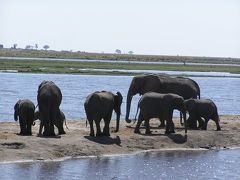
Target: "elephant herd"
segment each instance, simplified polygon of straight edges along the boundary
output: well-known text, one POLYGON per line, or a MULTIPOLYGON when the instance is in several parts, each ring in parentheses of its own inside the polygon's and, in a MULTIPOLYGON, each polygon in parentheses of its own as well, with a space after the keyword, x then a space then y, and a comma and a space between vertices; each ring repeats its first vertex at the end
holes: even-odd
MULTIPOLYGON (((151 118, 159 118, 161 127, 165 127, 165 134, 174 133, 174 124, 172 118, 174 109, 180 110, 180 118, 181 124, 184 124, 185 132, 186 134, 188 128, 201 129, 206 130, 208 122, 211 119, 216 122, 217 130, 221 130, 219 123, 219 118, 216 105, 210 99, 200 99, 200 89, 198 84, 193 80, 189 78, 177 77, 174 78, 167 75, 157 74, 144 74, 142 75, 138 75, 133 78, 128 91, 127 96, 126 115, 125 119, 128 124, 132 121, 129 118, 131 105, 131 101, 134 95, 139 94, 142 96, 138 104, 138 109, 140 109, 137 124, 134 131, 136 133, 140 133, 139 129, 142 122, 145 121, 146 134, 151 134, 149 122, 151 118), (188 119, 186 117, 186 112, 190 113, 188 119), (183 114, 184 123, 182 123, 182 116, 183 114)), ((20 131, 20 135, 32 135, 31 127, 38 118, 40 121, 39 135, 48 136, 55 136, 54 127, 55 125, 58 129, 58 134, 65 134, 64 127, 65 117, 64 113, 60 110, 60 106, 62 99, 62 94, 60 89, 53 81, 43 81, 38 87, 37 99, 39 111, 35 112, 35 105, 29 100, 19 100, 14 107, 14 119, 17 121, 19 117, 20 131), (44 129, 42 134, 43 127, 44 129)), ((90 125, 90 136, 95 136, 93 122, 95 122, 96 128, 96 136, 110 136, 109 127, 113 110, 115 111, 117 116, 116 125, 116 133, 119 129, 121 110, 121 106, 123 99, 122 93, 118 92, 115 94, 105 91, 97 91, 87 96, 84 105, 87 118, 90 125), (104 124, 103 133, 101 130, 100 123, 103 118, 104 124)))

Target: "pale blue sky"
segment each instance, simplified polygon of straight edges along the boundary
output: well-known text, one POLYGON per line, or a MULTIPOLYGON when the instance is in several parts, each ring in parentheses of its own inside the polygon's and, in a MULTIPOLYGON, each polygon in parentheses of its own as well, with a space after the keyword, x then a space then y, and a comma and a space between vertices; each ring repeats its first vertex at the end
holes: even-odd
POLYGON ((240 0, 117 0, 16 0, 0 0, 0 44, 4 44, 5 47, 11 47, 14 43, 18 43, 18 47, 25 48, 26 45, 33 45, 37 43, 41 49, 46 43, 51 49, 58 50, 65 50, 112 53, 118 48, 124 52, 133 51, 137 54, 172 55, 207 56, 236 57, 240 58, 240 0))

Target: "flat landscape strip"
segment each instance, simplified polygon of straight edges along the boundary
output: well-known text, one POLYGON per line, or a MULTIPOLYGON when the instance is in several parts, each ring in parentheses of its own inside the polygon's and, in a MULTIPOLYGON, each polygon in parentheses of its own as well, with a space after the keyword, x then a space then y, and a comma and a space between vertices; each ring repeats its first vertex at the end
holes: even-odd
POLYGON ((227 72, 235 74, 240 74, 240 68, 232 66, 216 66, 208 65, 210 66, 192 65, 187 65, 181 64, 183 65, 169 64, 137 64, 139 63, 134 64, 128 63, 130 64, 124 63, 114 63, 92 62, 85 62, 67 61, 63 61, 29 60, 10 60, 0 59, 0 70, 17 70, 18 72, 31 73, 48 73, 71 74, 97 74, 102 75, 100 74, 109 75, 132 75, 138 73, 126 72, 114 72, 105 71, 107 72, 101 71, 102 72, 96 71, 83 71, 80 69, 114 69, 137 70, 149 70, 172 71, 185 71, 192 72, 190 71, 199 72, 227 72))

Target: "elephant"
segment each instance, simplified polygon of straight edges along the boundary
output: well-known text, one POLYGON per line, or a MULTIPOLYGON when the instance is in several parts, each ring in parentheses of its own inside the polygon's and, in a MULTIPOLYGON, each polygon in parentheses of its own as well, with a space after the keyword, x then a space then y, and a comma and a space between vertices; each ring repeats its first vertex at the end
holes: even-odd
POLYGON ((57 119, 57 114, 60 114, 60 109, 59 109, 62 99, 62 95, 61 91, 57 85, 54 82, 50 81, 44 81, 39 85, 38 90, 37 98, 39 109, 39 110, 43 126, 44 126, 44 130, 43 135, 46 136, 55 136, 54 127, 54 123, 56 123, 57 119))
POLYGON ((17 101, 17 102, 14 107, 14 117, 15 121, 17 121, 19 116, 20 131, 19 135, 32 135, 32 128, 34 116, 35 106, 32 101, 31 101, 27 99, 23 99, 25 100, 21 100, 17 101))
POLYGON ((93 120, 94 121, 95 121, 97 132, 96 131, 96 136, 102 136, 102 135, 106 136, 110 136, 109 129, 109 125, 111 120, 113 109, 116 113, 116 117, 117 115, 116 122, 116 128, 115 132, 119 132, 119 124, 121 112, 121 106, 123 97, 122 96, 120 92, 118 92, 115 94, 111 93, 113 92, 101 91, 102 92, 97 91, 87 96, 84 106, 87 118, 89 122, 90 126, 90 136, 94 136, 93 120), (101 132, 100 123, 101 119, 104 119, 104 124, 103 133, 101 132))
MULTIPOLYGON (((56 121, 53 122, 53 123, 58 129, 58 133, 59 135, 64 134, 66 134, 66 131, 65 133, 63 126, 64 122, 64 120, 66 124, 66 119, 64 114, 61 110, 60 113, 57 113, 56 121)), ((37 110, 34 114, 34 121, 39 119, 41 122, 40 121, 39 135, 43 134, 42 133, 43 124, 40 116, 40 112, 38 111, 37 110)))
POLYGON ((148 92, 143 95, 139 101, 139 105, 140 111, 136 127, 135 128, 134 133, 140 133, 139 129, 141 124, 144 119, 145 121, 146 134, 151 134, 150 128, 149 121, 152 118, 158 118, 162 120, 166 120, 166 125, 165 134, 175 133, 174 128, 174 124, 172 120, 173 112, 174 109, 176 109, 183 113, 184 125, 185 129, 185 133, 187 133, 186 118, 186 111, 183 97, 179 96, 180 95, 170 93, 166 94, 164 94, 153 92, 148 92))
MULTIPOLYGON (((128 123, 132 122, 129 118, 132 97, 137 94, 143 95, 148 92, 169 93, 171 93, 179 95, 186 99, 194 98, 195 99, 199 98, 200 100, 200 88, 198 84, 193 80, 188 78, 178 77, 170 77, 169 75, 165 74, 145 74, 141 75, 138 75, 134 77, 133 78, 130 85, 127 96, 126 111, 125 121, 128 123)), ((162 121, 160 126, 164 127, 165 126, 164 121, 162 121)), ((180 116, 181 124, 182 122, 182 116, 180 116)))
POLYGON ((213 101, 209 99, 190 99, 184 101, 186 109, 189 114, 189 117, 187 121, 188 126, 192 128, 197 128, 197 119, 199 123, 199 128, 200 128, 206 131, 208 122, 211 118, 216 124, 216 126, 218 131, 221 130, 219 123, 220 121, 218 113, 217 107, 213 101), (205 121, 202 120, 203 117, 205 121))

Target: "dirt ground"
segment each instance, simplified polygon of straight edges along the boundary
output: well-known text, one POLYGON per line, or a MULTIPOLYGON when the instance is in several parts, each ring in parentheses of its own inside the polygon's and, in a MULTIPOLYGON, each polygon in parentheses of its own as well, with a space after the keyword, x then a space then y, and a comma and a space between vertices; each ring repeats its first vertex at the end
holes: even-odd
MULTIPOLYGON (((39 127, 38 121, 33 128, 33 136, 21 136, 17 134, 20 130, 18 122, 0 122, 0 163, 21 161, 50 160, 55 160, 61 158, 66 158, 92 156, 96 156, 118 154, 128 154, 148 150, 184 149, 215 149, 240 147, 240 116, 220 116, 221 121, 220 124, 222 131, 215 131, 216 127, 214 122, 210 120, 207 131, 199 130, 189 130, 186 136, 184 130, 179 123, 179 118, 174 118, 176 134, 166 135, 164 134, 165 130, 161 128, 158 128, 159 120, 151 120, 151 125, 152 135, 145 135, 145 129, 141 128, 141 134, 134 134, 134 130, 135 124, 127 124, 125 120, 121 120, 120 131, 116 133, 112 132, 110 137, 89 137, 89 125, 87 128, 85 120, 67 120, 67 125, 69 130, 65 128, 67 134, 54 137, 39 137, 37 134, 39 127)), ((115 131, 115 121, 112 121, 111 126, 111 131, 115 131)), ((56 127, 54 132, 57 132, 56 127)))

